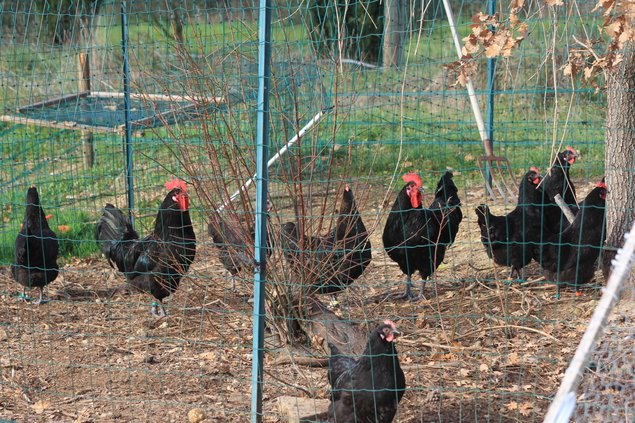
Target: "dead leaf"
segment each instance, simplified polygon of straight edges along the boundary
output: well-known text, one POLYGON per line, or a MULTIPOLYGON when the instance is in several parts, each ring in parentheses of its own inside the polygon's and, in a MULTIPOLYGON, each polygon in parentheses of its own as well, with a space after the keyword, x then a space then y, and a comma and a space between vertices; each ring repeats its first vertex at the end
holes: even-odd
POLYGON ((510 5, 510 9, 513 10, 521 9, 524 6, 525 0, 512 0, 511 4, 510 5))
POLYGON ((513 401, 505 405, 505 407, 509 410, 511 411, 515 411, 518 410, 518 403, 515 401, 513 401))
POLYGON ((513 366, 516 365, 520 364, 520 357, 518 353, 514 352, 511 352, 507 357, 507 365, 513 366))
POLYGON ((518 406, 518 410, 520 414, 524 416, 528 416, 532 413, 533 409, 533 404, 529 402, 524 402, 519 405, 518 406))
POLYGON ((49 401, 44 400, 40 400, 38 401, 32 405, 33 411, 37 414, 42 414, 45 410, 50 408, 53 404, 49 401))
POLYGON ((545 3, 549 6, 562 6, 563 4, 563 0, 545 0, 545 3))

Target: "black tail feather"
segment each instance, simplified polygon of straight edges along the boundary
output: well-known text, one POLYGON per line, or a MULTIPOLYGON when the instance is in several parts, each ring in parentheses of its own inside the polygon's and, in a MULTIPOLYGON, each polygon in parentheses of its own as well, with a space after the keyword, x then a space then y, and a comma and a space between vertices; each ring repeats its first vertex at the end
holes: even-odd
POLYGON ((99 221, 96 228, 96 238, 104 255, 108 256, 113 241, 118 241, 140 239, 129 220, 119 209, 108 203, 104 208, 102 216, 99 221))

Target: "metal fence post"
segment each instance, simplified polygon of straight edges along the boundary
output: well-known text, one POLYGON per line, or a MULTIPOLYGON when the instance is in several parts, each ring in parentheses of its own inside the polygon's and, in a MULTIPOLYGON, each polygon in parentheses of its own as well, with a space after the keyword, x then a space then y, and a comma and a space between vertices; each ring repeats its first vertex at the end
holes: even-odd
POLYGON ((269 91, 271 43, 271 0, 260 0, 259 16, 258 95, 256 146, 256 205, 255 228, 255 260, 257 264, 254 277, 252 374, 251 423, 259 423, 262 419, 262 399, 264 343, 265 303, 266 263, 267 233, 266 228, 267 212, 266 208, 267 196, 267 152, 269 121, 269 91))
POLYGON ((134 225, 133 209, 134 205, 133 169, 132 140, 130 110, 130 73, 128 55, 128 39, 127 16, 127 11, 126 0, 121 0, 121 7, 122 42, 123 60, 123 72, 124 94, 124 120, 125 130, 123 139, 125 146, 126 181, 127 187, 128 210, 130 221, 134 225))
MULTIPOLYGON (((488 91, 487 98, 487 113, 486 117, 487 127, 487 136, 489 140, 490 147, 493 149, 494 135, 493 137, 494 125, 494 83, 496 59, 490 57, 487 61, 487 87, 488 91)), ((496 0, 489 0, 488 5, 488 14, 493 16, 496 12, 496 0)), ((485 170, 485 174, 488 184, 492 184, 492 178, 490 166, 486 166, 485 170)), ((490 31, 494 30, 493 26, 490 26, 490 31)))

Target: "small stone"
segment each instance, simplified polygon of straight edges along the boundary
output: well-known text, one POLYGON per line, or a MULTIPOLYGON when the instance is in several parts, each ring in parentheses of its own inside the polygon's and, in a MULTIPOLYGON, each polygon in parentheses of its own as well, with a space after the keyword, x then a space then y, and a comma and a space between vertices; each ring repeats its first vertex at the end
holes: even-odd
POLYGON ((202 422, 204 421, 206 417, 205 413, 202 409, 198 408, 193 408, 195 409, 191 409, 188 413, 188 419, 190 423, 197 423, 202 422))

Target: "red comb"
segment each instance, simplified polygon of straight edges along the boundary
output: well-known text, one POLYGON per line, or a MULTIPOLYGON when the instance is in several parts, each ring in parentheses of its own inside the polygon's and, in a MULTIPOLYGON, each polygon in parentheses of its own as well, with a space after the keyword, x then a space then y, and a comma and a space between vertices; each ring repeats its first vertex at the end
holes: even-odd
POLYGON ((539 173, 539 171, 535 166, 531 166, 530 169, 530 171, 532 171, 536 173, 539 173))
POLYGON ((577 155, 577 153, 573 147, 569 146, 567 146, 566 149, 567 150, 571 152, 575 155, 577 155))
POLYGON ((607 189, 606 183, 604 181, 600 181, 602 182, 597 183, 596 187, 600 188, 607 189))
POLYGON ((422 180, 420 176, 418 174, 414 173, 408 173, 403 175, 403 181, 407 183, 414 182, 417 187, 422 187, 422 180))
POLYGON ((175 178, 168 180, 165 184, 165 188, 169 191, 174 190, 172 189, 178 188, 182 191, 185 192, 187 191, 187 187, 186 182, 182 180, 177 178, 175 178))

